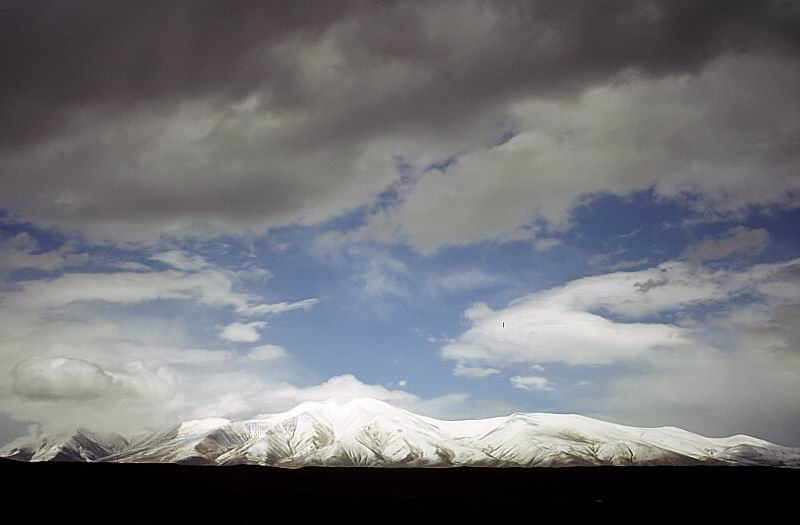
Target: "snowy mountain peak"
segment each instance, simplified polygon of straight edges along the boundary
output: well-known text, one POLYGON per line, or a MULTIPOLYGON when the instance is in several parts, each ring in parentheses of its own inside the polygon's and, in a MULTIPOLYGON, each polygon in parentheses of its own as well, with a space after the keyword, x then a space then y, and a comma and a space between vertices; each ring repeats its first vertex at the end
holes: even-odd
POLYGON ((93 431, 89 429, 81 427, 70 433, 63 433, 45 437, 35 442, 16 447, 12 447, 0 453, 0 457, 30 461, 72 461, 81 462, 94 461, 125 450, 129 445, 128 440, 119 434, 93 431))
POLYGON ((5 453, 7 457, 24 460, 53 460, 198 463, 216 465, 253 464, 289 467, 312 466, 399 466, 432 467, 460 466, 682 465, 703 464, 800 466, 800 449, 787 448, 748 436, 738 435, 725 438, 707 438, 675 427, 641 428, 610 423, 574 414, 517 413, 488 419, 449 421, 419 415, 373 398, 354 398, 304 402, 285 412, 261 415, 251 420, 236 421, 214 418, 187 421, 150 434, 130 444, 120 436, 96 433, 83 429, 71 435, 48 439, 5 453))

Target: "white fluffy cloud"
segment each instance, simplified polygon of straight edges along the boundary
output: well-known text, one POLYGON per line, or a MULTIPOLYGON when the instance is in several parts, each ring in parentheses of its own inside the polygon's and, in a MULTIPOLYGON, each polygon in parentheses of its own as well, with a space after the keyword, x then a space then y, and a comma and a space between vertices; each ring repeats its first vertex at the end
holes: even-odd
POLYGON ((411 403, 418 400, 417 396, 402 390, 391 390, 381 385, 371 385, 363 383, 351 374, 336 376, 318 385, 298 389, 288 388, 285 393, 298 400, 319 401, 330 399, 346 399, 368 397, 386 401, 404 403, 411 403))
POLYGON ((173 395, 178 381, 174 373, 167 367, 152 368, 139 361, 129 361, 111 372, 96 363, 72 357, 49 357, 35 356, 18 363, 11 371, 13 393, 24 399, 36 401, 73 401, 112 397, 116 399, 131 397, 157 401, 166 399, 173 395))
MULTIPOLYGON (((155 259, 170 265, 171 269, 156 272, 145 266, 103 273, 67 272, 56 277, 19 281, 0 293, 0 391, 0 410, 6 419, 37 422, 37 432, 52 433, 80 426, 131 433, 186 419, 211 416, 250 417, 262 412, 286 410, 303 401, 333 398, 374 397, 430 415, 468 413, 467 394, 455 393, 425 400, 403 389, 405 379, 395 388, 364 382, 352 375, 335 376, 318 384, 297 386, 295 365, 284 347, 268 344, 257 346, 246 353, 194 346, 191 323, 160 318, 158 307, 136 310, 128 306, 165 300, 179 300, 175 308, 196 313, 198 304, 211 311, 232 311, 242 315, 265 315, 310 308, 318 302, 314 299, 270 304, 261 302, 259 297, 239 290, 241 273, 216 267, 203 258, 175 251, 156 254, 155 259)), ((221 338, 242 343, 258 341, 266 321, 251 320, 234 322, 220 329, 221 338)))
POLYGON ((280 346, 271 344, 266 344, 253 348, 247 355, 247 359, 251 361, 261 362, 264 361, 270 361, 282 358, 287 356, 287 352, 286 349, 280 346))
POLYGON ((79 359, 59 357, 51 358, 33 357, 16 365, 11 373, 13 380, 12 391, 23 398, 38 400, 87 399, 98 397, 104 394, 111 386, 114 379, 98 365, 79 359))
MULTIPOLYGON (((45 432, 66 430, 81 425, 93 428, 131 432, 184 419, 219 400, 199 393, 213 385, 213 377, 253 366, 256 361, 271 360, 272 366, 262 372, 259 389, 267 390, 279 383, 275 376, 292 376, 293 363, 279 358, 288 354, 281 346, 263 345, 242 356, 233 351, 215 348, 213 333, 201 335, 206 326, 194 324, 194 317, 204 320, 233 312, 242 315, 265 315, 312 307, 316 300, 267 304, 256 294, 240 291, 243 277, 240 272, 218 267, 197 256, 175 251, 161 253, 155 257, 173 268, 157 272, 141 264, 119 272, 121 261, 110 261, 106 272, 67 271, 57 276, 9 283, 0 293, 0 385, 0 411, 6 417, 22 421, 37 421, 45 432), (160 302, 166 300, 176 301, 166 319, 160 302), (197 343, 211 336, 212 348, 197 343)), ((256 341, 266 321, 246 321, 228 327, 224 334, 240 342, 256 341)), ((259 411, 262 407, 248 403, 243 410, 259 411)), ((235 413, 234 404, 225 413, 235 413)))
POLYGON ((494 310, 484 304, 475 304, 463 314, 472 326, 458 338, 441 349, 442 356, 460 363, 498 366, 530 362, 560 362, 573 365, 588 364, 604 364, 646 358, 655 350, 685 348, 699 344, 687 327, 665 322, 637 322, 638 319, 699 305, 726 301, 746 292, 757 294, 766 300, 787 301, 799 285, 790 275, 800 262, 795 260, 782 263, 756 265, 745 271, 710 270, 687 263, 671 261, 650 269, 633 272, 620 272, 578 279, 558 287, 515 300, 506 307, 494 310))
POLYGON ((49 280, 41 279, 17 282, 17 290, 5 295, 9 301, 28 309, 58 308, 80 302, 97 301, 119 304, 131 304, 159 300, 177 300, 194 301, 208 306, 232 307, 238 310, 246 310, 250 305, 251 298, 246 294, 234 291, 234 280, 224 272, 213 270, 203 272, 187 273, 176 270, 167 270, 159 272, 68 273, 49 280))
POLYGON ((526 390, 532 390, 549 391, 555 389, 547 378, 540 376, 514 376, 509 379, 514 388, 526 390))
POLYGON ((479 378, 490 377, 488 376, 499 374, 500 370, 496 368, 487 367, 469 366, 465 365, 462 363, 457 363, 454 369, 453 373, 455 376, 472 378, 479 378))
POLYGON ((246 323, 236 322, 226 325, 220 332, 220 337, 225 340, 235 342, 254 342, 259 340, 261 337, 260 331, 266 326, 266 322, 260 321, 246 323))
POLYGON ((437 417, 451 417, 455 415, 496 415, 512 411, 513 405, 493 405, 482 404, 470 405, 468 393, 453 393, 426 399, 400 388, 388 388, 382 385, 366 383, 351 374, 347 374, 331 377, 321 383, 303 387, 285 382, 271 382, 246 372, 224 374, 217 374, 205 381, 200 388, 204 394, 191 413, 191 417, 227 416, 232 417, 251 417, 258 413, 272 413, 289 409, 305 401, 322 401, 330 399, 342 400, 365 397, 382 400, 418 413, 437 417))
POLYGON ((125 305, 160 300, 178 300, 194 302, 208 306, 232 308, 238 313, 249 316, 271 315, 299 309, 307 310, 319 302, 317 298, 311 298, 289 303, 285 302, 271 304, 263 303, 260 297, 238 290, 238 273, 213 267, 204 259, 179 252, 166 252, 170 256, 162 258, 181 268, 161 271, 123 271, 103 273, 72 272, 50 279, 39 279, 16 282, 13 291, 0 292, 0 299, 14 307, 40 311, 49 308, 60 308, 75 304, 95 301, 125 305))

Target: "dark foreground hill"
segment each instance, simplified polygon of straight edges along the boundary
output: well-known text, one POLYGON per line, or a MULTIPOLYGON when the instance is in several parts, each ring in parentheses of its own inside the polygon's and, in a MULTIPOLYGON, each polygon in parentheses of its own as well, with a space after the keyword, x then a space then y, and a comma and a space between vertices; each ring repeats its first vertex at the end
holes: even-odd
POLYGON ((800 481, 800 470, 769 467, 660 467, 483 468, 475 467, 432 469, 398 468, 315 468, 287 469, 253 466, 210 467, 168 464, 135 464, 50 462, 32 463, 0 459, 0 475, 5 485, 2 498, 7 511, 26 518, 25 522, 142 523, 265 523, 288 519, 305 523, 308 518, 365 522, 392 522, 399 518, 523 517, 527 521, 538 521, 545 516, 569 516, 577 514, 612 517, 622 521, 645 522, 668 515, 676 517, 741 517, 745 512, 779 516, 785 511, 794 512, 800 481))

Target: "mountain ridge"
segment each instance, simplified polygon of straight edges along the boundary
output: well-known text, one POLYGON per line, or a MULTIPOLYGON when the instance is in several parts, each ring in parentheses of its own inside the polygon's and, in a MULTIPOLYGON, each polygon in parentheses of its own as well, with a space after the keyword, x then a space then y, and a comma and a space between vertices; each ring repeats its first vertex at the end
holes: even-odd
POLYGON ((185 421, 130 440, 118 434, 96 433, 81 429, 2 452, 0 456, 25 461, 143 462, 218 465, 252 464, 294 468, 307 466, 444 467, 458 466, 535 467, 622 465, 763 465, 800 468, 800 448, 785 447, 742 434, 719 438, 709 438, 675 427, 636 427, 607 422, 576 414, 516 413, 487 419, 443 420, 417 414, 373 398, 356 398, 304 402, 284 412, 261 414, 245 421, 214 418, 185 421))

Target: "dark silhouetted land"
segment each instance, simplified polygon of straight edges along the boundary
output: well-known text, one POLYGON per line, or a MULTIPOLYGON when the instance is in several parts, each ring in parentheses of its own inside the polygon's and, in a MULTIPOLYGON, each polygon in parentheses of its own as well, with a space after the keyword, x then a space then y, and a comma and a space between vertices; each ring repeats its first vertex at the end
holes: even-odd
POLYGON ((737 516, 746 511, 777 515, 794 507, 800 482, 800 470, 765 467, 617 467, 401 469, 389 468, 315 468, 287 469, 253 466, 210 467, 168 464, 142 464, 30 463, 2 460, 0 464, 5 504, 16 512, 27 507, 33 523, 47 519, 78 519, 91 522, 178 523, 193 522, 266 523, 283 516, 303 521, 311 517, 388 523, 399 517, 432 517, 521 516, 532 522, 543 515, 570 515, 576 513, 619 517, 625 521, 647 521, 668 515, 696 516, 698 511, 711 516, 737 516))

